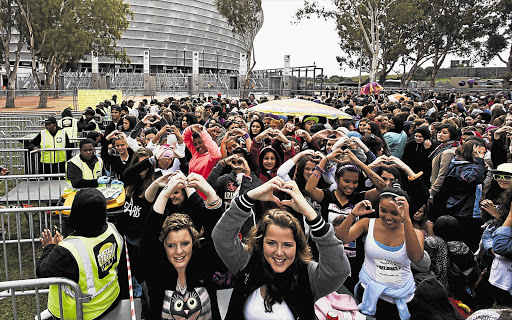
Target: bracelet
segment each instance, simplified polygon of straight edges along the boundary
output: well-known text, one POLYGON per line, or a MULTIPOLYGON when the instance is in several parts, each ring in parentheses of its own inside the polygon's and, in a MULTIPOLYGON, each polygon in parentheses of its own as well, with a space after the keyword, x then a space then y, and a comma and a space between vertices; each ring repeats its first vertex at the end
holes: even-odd
POLYGON ((207 207, 212 207, 216 205, 217 205, 220 200, 220 199, 218 196, 217 199, 210 203, 207 203, 207 200, 204 200, 204 202, 207 207))
POLYGON ((319 171, 319 172, 323 174, 325 172, 324 169, 323 169, 317 164, 315 167, 315 169, 319 171))
POLYGON ((322 177, 314 171, 313 170, 312 174, 319 179, 322 177))
POLYGON ((247 132, 244 136, 244 139, 248 139, 250 137, 248 133, 247 132))

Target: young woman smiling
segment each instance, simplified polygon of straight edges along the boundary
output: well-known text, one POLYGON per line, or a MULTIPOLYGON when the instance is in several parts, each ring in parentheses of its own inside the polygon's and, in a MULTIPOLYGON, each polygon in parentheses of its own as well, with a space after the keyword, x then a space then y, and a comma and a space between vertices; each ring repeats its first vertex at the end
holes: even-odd
POLYGON ((410 266, 410 262, 419 262, 423 256, 424 237, 421 231, 414 229, 409 212, 409 201, 406 193, 400 189, 392 188, 387 188, 380 194, 379 205, 379 218, 358 218, 374 212, 370 201, 364 200, 358 203, 349 215, 336 230, 336 236, 345 243, 352 241, 365 234, 365 257, 363 266, 359 274, 359 282, 355 289, 357 298, 363 303, 358 307, 362 313, 373 316, 377 319, 409 319, 410 315, 406 304, 414 298, 415 285, 410 266))
POLYGON ((105 139, 109 142, 102 143, 101 157, 105 163, 111 166, 111 171, 122 181, 124 181, 123 174, 124 170, 129 167, 132 158, 134 153, 132 149, 128 147, 127 138, 125 134, 117 130, 113 130, 105 139), (112 155, 108 147, 111 140, 113 151, 112 155))
MULTIPOLYGON (((181 172, 175 172, 165 182, 156 180, 156 184, 165 185, 159 194, 148 217, 141 243, 141 258, 144 262, 144 272, 145 280, 148 286, 150 299, 150 319, 175 319, 181 317, 185 319, 195 318, 212 319, 220 319, 216 298, 215 285, 213 275, 218 268, 220 261, 214 250, 211 238, 211 232, 215 224, 222 213, 222 202, 208 183, 200 175, 192 173, 187 177, 181 172), (208 198, 203 201, 195 191, 201 191, 208 198), (199 232, 204 240, 199 248, 199 232)), ((146 197, 149 202, 153 200, 146 192, 146 197)))
POLYGON ((314 300, 338 289, 349 272, 349 264, 343 249, 343 244, 334 237, 333 228, 320 217, 305 200, 294 181, 284 182, 280 177, 276 177, 261 186, 250 191, 235 199, 214 228, 212 235, 217 252, 228 268, 241 279, 236 282, 225 320, 256 319, 260 320, 271 319, 314 319, 314 300), (299 221, 283 208, 269 210, 256 226, 252 227, 246 247, 238 237, 239 229, 250 215, 255 201, 269 201, 292 208, 303 215, 312 229, 312 238, 316 242, 321 257, 318 263, 311 261, 311 255, 305 235, 300 226, 299 221), (273 195, 275 189, 287 194, 291 199, 282 201, 273 195))
POLYGON ((203 126, 198 124, 194 124, 187 127, 183 133, 183 140, 192 155, 192 157, 189 162, 189 172, 192 173, 194 172, 199 174, 206 179, 212 170, 216 163, 220 160, 222 155, 218 146, 212 139, 209 133, 205 130, 203 126))

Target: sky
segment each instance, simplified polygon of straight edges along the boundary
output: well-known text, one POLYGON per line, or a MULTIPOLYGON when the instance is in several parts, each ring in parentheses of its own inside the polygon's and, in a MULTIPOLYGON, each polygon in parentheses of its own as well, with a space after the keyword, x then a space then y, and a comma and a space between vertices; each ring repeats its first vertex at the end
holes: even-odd
MULTIPOLYGON (((298 23, 293 24, 295 11, 303 6, 304 0, 261 0, 264 13, 264 23, 255 40, 255 49, 256 63, 255 70, 278 68, 284 67, 284 55, 290 55, 291 67, 310 66, 314 65, 324 68, 324 75, 338 75, 348 77, 357 76, 360 71, 352 69, 341 70, 335 58, 342 54, 339 44, 339 39, 335 29, 335 23, 331 20, 327 21, 314 17, 308 20, 303 20, 298 23)), ((318 3, 328 6, 332 4, 331 0, 317 0, 318 3)), ((492 67, 505 65, 495 60, 487 66, 492 67)), ((448 67, 451 59, 457 59, 449 56, 442 67, 448 67)), ((427 62, 423 67, 431 65, 427 62)))

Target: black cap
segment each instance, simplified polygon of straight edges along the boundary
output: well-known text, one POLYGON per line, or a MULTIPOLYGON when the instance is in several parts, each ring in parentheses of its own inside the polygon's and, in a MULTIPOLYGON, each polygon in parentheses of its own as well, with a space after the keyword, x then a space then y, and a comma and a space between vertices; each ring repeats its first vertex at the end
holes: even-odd
POLYGON ((86 109, 84 113, 86 115, 95 115, 95 111, 91 109, 86 109))
POLYGON ((45 124, 55 123, 55 124, 57 123, 57 119, 53 116, 49 116, 45 121, 45 124))
POLYGON ((75 232, 75 235, 90 237, 94 237, 100 235, 103 231, 104 227, 106 224, 106 201, 104 196, 101 192, 94 188, 85 188, 77 192, 72 205, 69 221, 72 228, 75 232))

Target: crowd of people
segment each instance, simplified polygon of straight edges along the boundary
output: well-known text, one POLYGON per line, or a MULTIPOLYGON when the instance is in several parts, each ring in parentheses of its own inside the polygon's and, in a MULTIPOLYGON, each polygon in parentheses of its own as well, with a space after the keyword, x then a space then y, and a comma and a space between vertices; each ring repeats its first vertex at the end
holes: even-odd
MULTIPOLYGON (((343 95, 311 98, 316 102, 340 109, 349 116, 332 120, 315 114, 303 116, 263 114, 250 110, 253 105, 265 102, 266 98, 231 99, 224 96, 140 101, 136 108, 134 101, 106 101, 86 110, 81 119, 74 119, 68 109, 63 112, 61 121, 48 117, 42 134, 35 139, 33 145, 68 145, 73 131, 90 130, 88 137, 79 142, 80 153, 71 159, 63 153, 49 151, 40 157, 46 166, 65 166, 68 193, 77 191, 71 212, 68 237, 45 230, 42 237, 44 252, 37 266, 38 277, 64 276, 78 282, 90 299, 84 303, 84 319, 94 319, 112 312, 127 293, 127 269, 123 247, 128 248, 134 295, 142 299, 145 319, 221 319, 217 297, 218 289, 234 288, 225 319, 328 319, 318 300, 330 296, 334 310, 341 296, 358 306, 350 312, 380 319, 483 319, 493 314, 512 320, 512 162, 512 104, 510 93, 425 93, 393 102, 382 96, 343 95), (123 214, 110 223, 102 195, 93 188, 110 183, 124 185, 126 196, 123 214), (99 117, 111 117, 112 121, 105 127, 99 117), (68 162, 50 162, 57 156, 68 162)), ((50 288, 49 310, 55 318, 61 315, 58 302, 59 289, 50 288)), ((64 315, 74 311, 74 299, 63 289, 64 315)))

